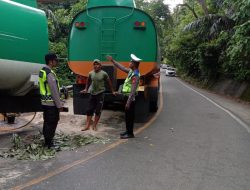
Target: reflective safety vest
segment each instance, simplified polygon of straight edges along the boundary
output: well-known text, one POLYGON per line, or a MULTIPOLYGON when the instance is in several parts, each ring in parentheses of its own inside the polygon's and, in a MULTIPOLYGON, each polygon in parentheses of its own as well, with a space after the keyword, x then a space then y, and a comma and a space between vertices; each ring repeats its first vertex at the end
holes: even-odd
POLYGON ((47 81, 47 76, 49 73, 53 73, 55 77, 58 88, 58 92, 60 88, 58 80, 56 75, 54 71, 49 69, 49 68, 44 67, 40 70, 39 75, 39 84, 41 99, 42 102, 52 102, 53 100, 51 95, 51 91, 47 81))
MULTIPOLYGON (((138 70, 132 71, 134 70, 130 70, 126 79, 123 85, 122 92, 123 94, 128 95, 129 95, 132 89, 132 80, 131 80, 133 76, 137 76, 140 77, 140 74, 138 70)), ((136 91, 138 91, 139 87, 139 82, 138 80, 137 89, 136 91)))

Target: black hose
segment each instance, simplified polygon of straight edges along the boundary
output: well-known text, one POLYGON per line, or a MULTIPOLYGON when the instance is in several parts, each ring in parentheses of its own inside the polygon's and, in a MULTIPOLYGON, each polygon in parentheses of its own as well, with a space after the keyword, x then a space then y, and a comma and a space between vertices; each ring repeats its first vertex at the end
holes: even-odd
POLYGON ((8 129, 1 129, 0 127, 0 132, 5 132, 14 131, 25 127, 33 121, 36 115, 36 111, 35 113, 30 121, 29 121, 24 125, 16 128, 8 129))

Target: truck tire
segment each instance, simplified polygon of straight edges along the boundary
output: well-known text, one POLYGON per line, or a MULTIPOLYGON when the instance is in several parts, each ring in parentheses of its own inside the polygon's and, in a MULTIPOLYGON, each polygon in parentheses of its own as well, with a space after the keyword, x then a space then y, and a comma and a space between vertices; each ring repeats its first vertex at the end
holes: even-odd
POLYGON ((158 104, 157 101, 150 101, 149 108, 150 112, 157 112, 158 108, 158 104))

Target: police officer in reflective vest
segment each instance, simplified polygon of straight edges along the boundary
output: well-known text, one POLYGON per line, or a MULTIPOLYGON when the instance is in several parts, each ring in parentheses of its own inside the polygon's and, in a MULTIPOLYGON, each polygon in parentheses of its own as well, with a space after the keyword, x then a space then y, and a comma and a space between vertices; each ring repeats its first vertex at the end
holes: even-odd
POLYGON ((59 112, 64 110, 63 109, 63 104, 60 99, 60 95, 59 84, 57 77, 55 73, 52 69, 57 66, 58 62, 56 54, 52 53, 50 53, 45 55, 46 66, 45 66, 40 70, 39 75, 39 85, 40 89, 41 101, 43 109, 43 117, 44 121, 43 128, 43 133, 45 142, 44 146, 50 148, 54 146, 53 141, 56 129, 59 119, 59 112))
POLYGON ((135 107, 135 97, 137 94, 139 83, 140 74, 138 69, 141 59, 140 59, 133 54, 131 54, 131 60, 129 65, 129 69, 125 67, 113 59, 112 56, 107 56, 107 59, 113 63, 116 67, 125 72, 128 73, 127 77, 124 83, 122 88, 122 92, 125 96, 125 101, 124 99, 125 107, 125 113, 126 127, 126 131, 120 134, 120 139, 134 138, 133 128, 134 128, 135 107))

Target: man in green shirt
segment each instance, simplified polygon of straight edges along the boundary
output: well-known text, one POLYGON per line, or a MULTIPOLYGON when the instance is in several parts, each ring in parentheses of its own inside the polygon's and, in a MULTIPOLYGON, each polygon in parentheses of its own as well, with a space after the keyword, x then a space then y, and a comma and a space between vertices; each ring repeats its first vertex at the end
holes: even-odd
POLYGON ((88 77, 85 89, 80 92, 81 93, 85 93, 90 92, 90 97, 86 114, 87 116, 86 127, 81 131, 89 130, 90 128, 91 120, 94 113, 95 111, 95 116, 93 126, 93 130, 97 131, 97 124, 100 118, 103 104, 104 100, 105 84, 105 82, 108 82, 108 84, 111 90, 113 95, 117 95, 116 94, 113 89, 111 81, 107 73, 101 69, 102 66, 100 60, 96 59, 95 59, 93 63, 93 65, 94 69, 90 72, 88 77))

